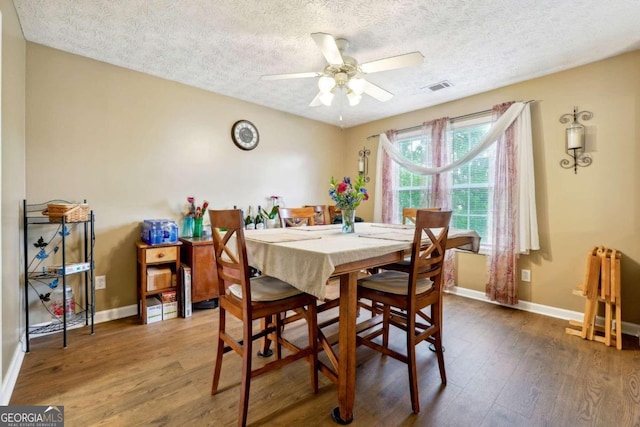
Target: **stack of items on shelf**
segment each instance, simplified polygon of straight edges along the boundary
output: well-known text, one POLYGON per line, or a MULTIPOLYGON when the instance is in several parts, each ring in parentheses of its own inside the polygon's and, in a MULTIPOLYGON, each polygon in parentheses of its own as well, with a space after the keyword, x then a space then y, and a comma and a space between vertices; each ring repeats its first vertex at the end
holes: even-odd
POLYGON ((178 304, 176 296, 176 291, 168 291, 152 297, 147 297, 146 302, 146 310, 147 324, 169 319, 176 318, 178 313, 178 304))
POLYGON ((176 277, 173 273, 171 268, 167 267, 147 267, 147 292, 168 288, 176 286, 176 277))
POLYGON ((154 220, 143 220, 141 228, 141 240, 149 245, 167 244, 176 243, 178 240, 178 226, 175 221, 166 219, 156 219, 154 220))
POLYGON ((576 295, 586 297, 583 322, 569 321, 570 327, 566 328, 566 333, 602 343, 608 346, 615 346, 618 350, 622 349, 621 316, 621 296, 620 265, 621 253, 614 249, 598 246, 591 249, 587 256, 587 265, 584 283, 572 292, 576 295), (605 317, 603 326, 596 325, 596 319, 599 303, 603 303, 605 317))

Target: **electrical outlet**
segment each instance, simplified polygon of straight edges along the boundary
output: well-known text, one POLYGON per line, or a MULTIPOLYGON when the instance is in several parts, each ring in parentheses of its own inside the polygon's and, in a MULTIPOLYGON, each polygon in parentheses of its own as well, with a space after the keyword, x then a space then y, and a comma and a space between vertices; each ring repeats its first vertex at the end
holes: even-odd
POLYGON ((95 279, 95 289, 106 289, 106 276, 102 275, 104 276, 96 276, 95 279))
POLYGON ((530 282, 531 280, 531 271, 527 269, 522 269, 521 272, 521 281, 526 282, 530 282))

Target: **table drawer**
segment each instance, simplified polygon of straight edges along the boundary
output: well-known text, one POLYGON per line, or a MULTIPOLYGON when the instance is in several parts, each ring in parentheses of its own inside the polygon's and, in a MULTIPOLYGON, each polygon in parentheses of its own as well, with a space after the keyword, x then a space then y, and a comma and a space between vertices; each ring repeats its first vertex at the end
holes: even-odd
POLYGON ((176 261, 178 258, 178 249, 177 245, 172 247, 168 247, 150 248, 145 250, 145 259, 146 263, 168 262, 172 261, 176 261))

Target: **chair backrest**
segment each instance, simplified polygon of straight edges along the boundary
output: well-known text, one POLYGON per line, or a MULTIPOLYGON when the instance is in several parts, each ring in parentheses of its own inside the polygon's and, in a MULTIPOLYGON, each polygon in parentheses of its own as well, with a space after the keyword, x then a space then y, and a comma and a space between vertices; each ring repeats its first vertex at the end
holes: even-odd
POLYGON ((415 295, 417 280, 428 278, 433 281, 433 285, 437 291, 441 291, 442 281, 442 272, 450 222, 452 211, 438 211, 423 209, 418 209, 416 216, 416 225, 412 247, 411 264, 411 270, 409 280, 409 295, 415 295), (429 238, 429 244, 424 244, 423 239, 429 238))
POLYGON ((442 209, 438 207, 439 208, 403 208, 403 215, 402 222, 404 225, 409 224, 415 224, 416 222, 416 217, 417 211, 418 209, 422 209, 430 211, 439 211, 442 209))
POLYGON ((225 295, 227 288, 234 283, 242 286, 243 304, 246 310, 250 310, 251 299, 243 296, 251 295, 250 282, 250 276, 244 234, 244 223, 241 210, 209 210, 209 212, 218 278, 219 295, 225 295))
POLYGON ((282 227, 295 227, 304 225, 315 226, 315 213, 314 208, 310 207, 292 208, 283 208, 279 207, 278 212, 282 227))
POLYGON ((327 219, 327 206, 325 205, 306 205, 303 207, 310 207, 314 209, 314 215, 315 213, 314 221, 315 225, 321 225, 328 224, 327 219))
POLYGON ((341 215, 341 209, 333 205, 329 205, 328 207, 329 217, 330 223, 333 223, 338 215, 341 215))

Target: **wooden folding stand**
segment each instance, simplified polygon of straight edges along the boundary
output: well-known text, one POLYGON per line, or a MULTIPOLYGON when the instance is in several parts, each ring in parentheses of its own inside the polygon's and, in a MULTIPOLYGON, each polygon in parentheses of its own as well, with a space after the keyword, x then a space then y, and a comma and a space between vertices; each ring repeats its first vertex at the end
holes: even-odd
POLYGON ((586 298, 583 322, 569 321, 570 327, 566 328, 566 333, 602 343, 608 346, 615 345, 618 350, 622 349, 621 314, 620 252, 603 246, 592 247, 587 256, 587 264, 584 283, 573 291, 573 294, 586 298), (599 307, 599 303, 604 303, 604 326, 596 325, 596 317, 599 307))

